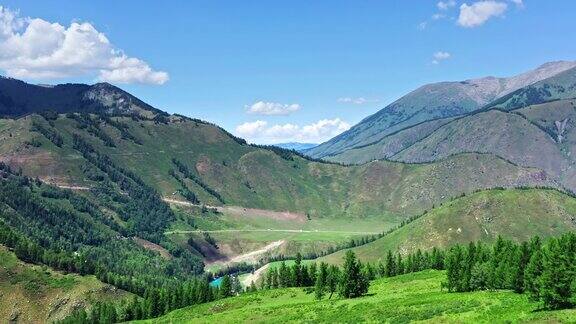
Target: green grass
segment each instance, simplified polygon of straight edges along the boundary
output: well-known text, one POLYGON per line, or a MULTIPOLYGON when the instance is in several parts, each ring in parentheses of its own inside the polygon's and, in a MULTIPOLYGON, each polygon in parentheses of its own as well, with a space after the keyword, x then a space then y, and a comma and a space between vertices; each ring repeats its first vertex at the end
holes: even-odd
POLYGON ((371 322, 404 323, 413 321, 455 323, 468 322, 480 323, 529 322, 576 322, 576 310, 550 311, 539 311, 539 305, 529 301, 526 295, 521 295, 508 291, 461 293, 449 293, 441 290, 440 286, 445 276, 443 271, 425 271, 417 273, 373 281, 367 296, 355 299, 344 300, 336 297, 329 301, 326 297, 321 301, 315 301, 312 293, 305 293, 303 289, 281 289, 258 292, 174 311, 161 318, 145 321, 149 323, 265 323, 310 322, 342 323, 371 322))
MULTIPOLYGON (((499 234, 520 241, 527 240, 536 235, 543 237, 556 236, 571 230, 576 230, 576 224, 572 219, 576 212, 576 199, 556 190, 538 189, 516 189, 512 190, 490 190, 478 192, 446 203, 434 209, 425 215, 401 228, 371 243, 353 249, 361 260, 375 262, 383 260, 388 250, 397 251, 404 253, 413 252, 419 249, 428 250, 434 247, 447 247, 458 243, 463 244, 473 241, 494 242, 499 234)), ((320 259, 332 263, 338 263, 342 258, 344 251, 340 251, 320 259)))

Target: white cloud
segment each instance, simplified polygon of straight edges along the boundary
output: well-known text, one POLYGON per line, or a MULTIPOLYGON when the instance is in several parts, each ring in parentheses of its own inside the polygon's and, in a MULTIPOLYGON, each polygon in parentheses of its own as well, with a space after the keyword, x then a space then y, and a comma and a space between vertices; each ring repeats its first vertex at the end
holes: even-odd
POLYGON ((272 144, 284 142, 295 142, 318 143, 323 142, 347 130, 351 127, 348 123, 338 118, 333 119, 326 119, 320 120, 314 123, 302 126, 290 123, 269 125, 266 121, 259 120, 252 122, 248 122, 238 125, 235 131, 236 135, 245 138, 250 142, 266 144, 272 144))
POLYGON ((264 131, 267 125, 267 121, 256 120, 258 121, 252 122, 248 122, 241 124, 236 127, 236 133, 240 136, 248 138, 256 137, 256 136, 264 131))
POLYGON ((0 6, 0 69, 4 70, 9 76, 17 78, 46 79, 83 76, 96 76, 98 80, 119 83, 164 84, 169 78, 168 73, 160 71, 155 71, 145 62, 137 58, 128 56, 111 44, 105 35, 97 30, 92 24, 73 22, 67 27, 38 18, 20 17, 19 13, 0 6))
POLYGON ((443 14, 439 13, 435 14, 434 14, 431 16, 432 20, 437 20, 447 17, 443 14))
POLYGON ((342 97, 337 99, 337 101, 341 103, 346 103, 358 105, 362 105, 368 103, 376 103, 380 101, 376 99, 369 99, 362 97, 342 97))
POLYGON ((448 0, 446 1, 439 1, 437 4, 438 9, 443 10, 447 10, 457 5, 455 0, 448 0))
POLYGON ((481 25, 491 18, 494 17, 502 16, 507 9, 508 5, 506 3, 495 1, 489 0, 487 1, 479 1, 474 3, 470 5, 466 4, 462 4, 460 7, 460 12, 458 20, 458 24, 463 27, 470 28, 476 27, 481 25))
POLYGON ((288 115, 301 109, 301 106, 298 104, 285 104, 269 102, 259 101, 249 106, 245 106, 247 112, 251 114, 266 115, 288 115))
POLYGON ((451 54, 447 52, 441 51, 439 51, 433 54, 433 59, 432 63, 435 64, 439 64, 440 62, 448 59, 451 58, 451 54))
POLYGON ((523 0, 509 0, 518 6, 521 7, 523 7, 524 3, 523 4, 523 0))

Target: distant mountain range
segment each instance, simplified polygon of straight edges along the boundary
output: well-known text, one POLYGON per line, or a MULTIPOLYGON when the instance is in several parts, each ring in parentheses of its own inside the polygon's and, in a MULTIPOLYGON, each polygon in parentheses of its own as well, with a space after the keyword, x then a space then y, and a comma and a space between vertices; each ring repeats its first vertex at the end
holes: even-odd
POLYGON ((517 106, 522 104, 544 102, 546 98, 550 99, 564 90, 568 92, 562 97, 569 97, 568 93, 572 93, 575 89, 550 89, 537 82, 565 73, 572 76, 576 62, 559 61, 547 63, 534 70, 515 76, 507 78, 488 77, 457 82, 443 82, 426 85, 413 91, 374 114, 366 118, 349 130, 306 152, 313 158, 326 158, 335 156, 351 149, 370 145, 396 133, 424 122, 438 119, 459 116, 479 110, 494 102, 500 105, 517 106), (543 100, 534 100, 535 95, 543 100), (532 85, 532 88, 524 88, 532 85))
POLYGON ((280 143, 272 145, 275 146, 286 149, 291 150, 295 150, 299 152, 304 152, 317 146, 319 144, 311 143, 306 143, 291 142, 287 143, 280 143))

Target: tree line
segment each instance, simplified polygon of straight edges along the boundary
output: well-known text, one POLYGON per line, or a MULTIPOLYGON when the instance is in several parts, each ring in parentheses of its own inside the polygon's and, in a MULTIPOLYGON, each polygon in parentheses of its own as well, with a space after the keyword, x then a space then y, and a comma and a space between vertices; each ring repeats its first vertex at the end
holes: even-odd
POLYGON ((576 301, 576 233, 567 233, 557 238, 550 238, 545 245, 539 237, 534 237, 528 242, 516 243, 499 237, 494 245, 490 248, 481 243, 471 243, 466 247, 457 245, 449 249, 446 253, 445 265, 447 272, 447 279, 444 286, 450 291, 463 292, 481 290, 510 289, 518 293, 528 293, 531 300, 541 302, 546 309, 558 309, 572 307, 576 301))

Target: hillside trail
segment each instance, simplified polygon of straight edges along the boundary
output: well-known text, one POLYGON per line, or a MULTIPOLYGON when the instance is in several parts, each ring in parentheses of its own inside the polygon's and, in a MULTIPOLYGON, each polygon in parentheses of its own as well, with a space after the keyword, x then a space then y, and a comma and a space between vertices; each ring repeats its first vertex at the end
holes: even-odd
POLYGON ((242 279, 241 284, 245 287, 250 287, 250 286, 252 282, 257 283, 258 279, 263 275, 268 268, 269 268, 270 264, 265 264, 265 265, 259 268, 252 273, 248 274, 245 278, 242 279))
POLYGON ((227 265, 244 262, 248 263, 257 261, 258 257, 285 244, 287 242, 284 240, 279 240, 270 243, 263 247, 259 249, 235 256, 224 261, 219 261, 211 262, 206 264, 207 266, 212 265, 219 265, 225 268, 227 265))

